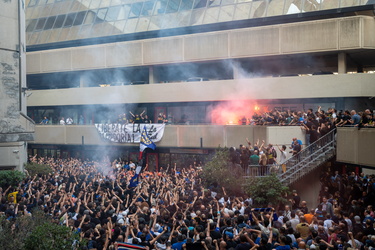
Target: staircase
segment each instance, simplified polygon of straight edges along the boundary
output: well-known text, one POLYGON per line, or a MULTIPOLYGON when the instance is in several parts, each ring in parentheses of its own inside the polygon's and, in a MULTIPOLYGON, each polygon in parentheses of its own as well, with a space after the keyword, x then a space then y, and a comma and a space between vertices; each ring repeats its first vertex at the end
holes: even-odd
POLYGON ((280 166, 278 176, 281 182, 285 185, 289 185, 295 182, 321 165, 326 162, 330 159, 335 156, 336 152, 335 145, 336 147, 336 128, 328 133, 312 144, 302 150, 296 155, 293 156, 283 163, 286 165, 286 169, 285 173, 280 166))

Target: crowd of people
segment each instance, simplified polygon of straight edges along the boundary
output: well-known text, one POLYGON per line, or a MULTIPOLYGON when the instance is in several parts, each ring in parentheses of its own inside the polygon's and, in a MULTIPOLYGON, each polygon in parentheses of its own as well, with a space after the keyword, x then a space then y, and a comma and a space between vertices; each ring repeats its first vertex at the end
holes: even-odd
POLYGON ((326 111, 322 110, 320 106, 319 106, 317 111, 314 112, 313 109, 308 109, 306 112, 302 111, 280 111, 276 110, 265 112, 262 114, 255 113, 251 119, 242 118, 241 123, 244 125, 248 124, 253 125, 278 125, 282 126, 301 125, 305 124, 309 122, 313 122, 317 130, 322 124, 326 124, 328 123, 334 126, 350 126, 371 127, 375 127, 375 113, 369 109, 357 113, 355 110, 348 110, 337 112, 337 110, 333 108, 330 108, 326 111))
POLYGON ((271 204, 267 207, 257 208, 253 203, 253 197, 242 194, 228 195, 225 189, 218 185, 207 187, 202 185, 201 173, 202 169, 191 166, 187 168, 168 167, 160 172, 141 172, 136 180, 136 164, 120 162, 87 162, 76 159, 59 159, 30 157, 30 161, 50 165, 54 173, 41 176, 29 176, 16 187, 7 187, 0 192, 1 196, 0 212, 11 223, 16 223, 19 216, 33 216, 34 209, 39 209, 48 214, 53 222, 69 228, 87 242, 81 249, 115 249, 120 243, 125 242, 145 247, 147 249, 194 249, 239 249, 285 250, 294 249, 372 249, 375 245, 374 216, 373 206, 375 201, 375 177, 360 175, 355 173, 345 174, 325 172, 321 175, 322 189, 319 196, 319 207, 309 207, 294 190, 287 204, 271 204))

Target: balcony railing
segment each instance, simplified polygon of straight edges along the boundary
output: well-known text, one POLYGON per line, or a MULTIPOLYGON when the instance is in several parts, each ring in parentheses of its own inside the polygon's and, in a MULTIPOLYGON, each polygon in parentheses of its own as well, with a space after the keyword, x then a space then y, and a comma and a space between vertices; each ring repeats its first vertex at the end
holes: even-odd
POLYGON ((324 163, 331 158, 336 154, 336 137, 335 139, 336 132, 336 128, 302 150, 297 154, 291 157, 283 163, 276 165, 269 165, 265 166, 255 165, 250 165, 246 173, 246 177, 263 177, 273 173, 277 174, 282 183, 289 185, 301 178, 324 163))

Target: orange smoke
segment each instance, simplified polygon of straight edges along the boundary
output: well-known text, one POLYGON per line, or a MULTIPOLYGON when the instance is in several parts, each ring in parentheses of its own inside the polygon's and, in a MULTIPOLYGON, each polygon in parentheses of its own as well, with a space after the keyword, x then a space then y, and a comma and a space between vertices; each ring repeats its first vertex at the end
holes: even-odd
POLYGON ((262 113, 262 111, 267 109, 267 107, 262 107, 258 106, 256 102, 248 100, 244 101, 245 100, 236 100, 238 101, 233 101, 225 103, 222 103, 214 107, 213 108, 210 113, 211 121, 213 124, 228 125, 238 125, 242 124, 243 117, 247 118, 246 124, 249 124, 249 118, 250 120, 255 113, 262 113))

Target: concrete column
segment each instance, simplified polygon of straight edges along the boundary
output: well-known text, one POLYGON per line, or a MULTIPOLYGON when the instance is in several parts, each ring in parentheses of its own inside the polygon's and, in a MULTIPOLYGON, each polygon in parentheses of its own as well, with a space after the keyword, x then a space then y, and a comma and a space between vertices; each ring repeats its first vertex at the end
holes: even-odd
POLYGON ((240 71, 239 69, 239 65, 238 63, 234 63, 232 64, 233 74, 233 79, 240 79, 241 77, 240 71))
POLYGON ((154 68, 153 66, 149 66, 149 84, 151 84, 155 83, 154 68))
POLYGON ((346 74, 347 72, 347 56, 345 52, 339 52, 338 57, 338 73, 341 74, 346 74))

